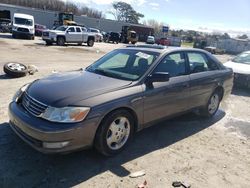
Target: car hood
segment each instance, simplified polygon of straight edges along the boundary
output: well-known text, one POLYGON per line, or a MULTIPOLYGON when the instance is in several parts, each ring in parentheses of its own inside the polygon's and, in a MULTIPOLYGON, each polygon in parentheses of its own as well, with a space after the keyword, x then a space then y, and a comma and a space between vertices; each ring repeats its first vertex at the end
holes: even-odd
POLYGON ((241 74, 250 74, 250 66, 249 64, 237 63, 230 61, 228 62, 227 62, 223 65, 225 66, 233 69, 233 72, 241 74))
POLYGON ((104 76, 89 72, 85 71, 73 71, 75 72, 59 73, 55 74, 39 80, 34 81, 28 88, 27 92, 30 96, 39 101, 50 106, 58 107, 62 107, 69 106, 73 104, 77 104, 77 102, 82 100, 109 92, 125 87, 131 84, 131 81, 126 81, 104 76))

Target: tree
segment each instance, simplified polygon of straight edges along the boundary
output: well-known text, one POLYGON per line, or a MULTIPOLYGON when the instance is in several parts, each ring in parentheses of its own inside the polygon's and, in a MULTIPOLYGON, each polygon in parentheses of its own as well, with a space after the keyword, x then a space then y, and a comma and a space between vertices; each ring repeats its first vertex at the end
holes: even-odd
POLYGON ((140 19, 144 17, 144 15, 138 12, 136 12, 130 4, 123 2, 114 2, 112 5, 114 10, 113 11, 109 11, 109 13, 113 15, 115 19, 115 20, 138 24, 140 19))
POLYGON ((248 36, 245 34, 242 35, 237 37, 240 39, 248 39, 248 36))

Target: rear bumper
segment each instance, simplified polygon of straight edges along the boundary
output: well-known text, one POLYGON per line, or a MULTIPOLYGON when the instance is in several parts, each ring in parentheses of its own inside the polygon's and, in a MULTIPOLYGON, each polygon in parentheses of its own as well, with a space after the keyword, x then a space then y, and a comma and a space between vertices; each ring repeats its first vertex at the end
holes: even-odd
POLYGON ((92 146, 97 128, 99 118, 90 119, 79 123, 67 124, 55 123, 44 120, 40 118, 35 117, 31 115, 27 112, 21 106, 14 102, 9 104, 9 113, 10 125, 14 132, 23 140, 35 149, 41 152, 46 153, 63 153, 81 149, 87 148, 92 146), (60 143, 68 143, 62 147, 58 148, 53 148, 46 146, 49 144, 57 144, 60 143))

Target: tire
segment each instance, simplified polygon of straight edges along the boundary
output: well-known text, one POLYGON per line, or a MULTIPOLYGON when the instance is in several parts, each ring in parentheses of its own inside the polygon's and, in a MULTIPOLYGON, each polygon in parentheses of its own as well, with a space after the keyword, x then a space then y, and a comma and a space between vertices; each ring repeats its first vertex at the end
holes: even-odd
POLYGON ((205 107, 200 110, 200 114, 205 117, 208 117, 209 118, 215 115, 218 110, 218 109, 220 105, 221 99, 223 97, 219 96, 222 95, 217 91, 215 91, 210 97, 205 107))
POLYGON ((46 45, 51 45, 54 44, 50 41, 45 41, 46 43, 46 45))
POLYGON ((66 45, 65 44, 65 38, 63 37, 58 37, 57 40, 57 45, 62 46, 66 45))
POLYGON ((134 41, 130 43, 135 44, 137 43, 134 41))
POLYGON ((28 69, 24 64, 18 63, 10 62, 5 64, 3 69, 6 74, 12 77, 16 77, 14 78, 26 76, 27 72, 28 74, 28 69))
POLYGON ((30 36, 29 38, 30 40, 34 40, 36 38, 34 36, 30 36))
POLYGON ((92 39, 88 39, 87 44, 90 48, 91 47, 94 45, 94 40, 92 39))
POLYGON ((112 156, 117 154, 123 150, 128 144, 132 137, 134 133, 134 128, 135 126, 134 121, 135 123, 134 118, 128 111, 124 110, 117 110, 106 116, 100 125, 97 131, 94 144, 96 149, 101 153, 106 156, 112 156))

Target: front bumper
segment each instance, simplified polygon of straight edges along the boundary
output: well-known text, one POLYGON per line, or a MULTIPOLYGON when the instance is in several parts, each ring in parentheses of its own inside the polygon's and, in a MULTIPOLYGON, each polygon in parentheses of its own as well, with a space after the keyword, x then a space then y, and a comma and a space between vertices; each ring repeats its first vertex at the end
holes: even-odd
POLYGON ((12 30, 12 34, 16 35, 17 36, 29 37, 33 37, 34 35, 34 33, 26 32, 24 32, 12 30))
POLYGON ((14 132, 27 143, 37 150, 44 153, 63 153, 85 148, 91 147, 92 146, 99 121, 99 118, 87 119, 82 122, 76 123, 67 124, 63 123, 55 123, 39 118, 33 116, 27 112, 25 110, 23 107, 15 102, 11 102, 9 106, 9 111, 10 125, 14 132), (60 148, 47 148, 44 143, 52 143, 50 144, 59 143, 63 143, 67 142, 68 144, 60 148))

